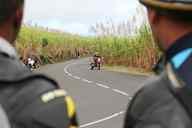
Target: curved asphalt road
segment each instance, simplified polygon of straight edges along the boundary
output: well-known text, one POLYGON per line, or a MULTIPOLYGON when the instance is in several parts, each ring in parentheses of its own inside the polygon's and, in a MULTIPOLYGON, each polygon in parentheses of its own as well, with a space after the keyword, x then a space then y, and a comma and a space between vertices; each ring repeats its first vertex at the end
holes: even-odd
POLYGON ((147 77, 139 76, 129 75, 122 73, 113 72, 101 70, 102 71, 96 71, 98 70, 92 71, 88 70, 89 65, 88 64, 88 59, 72 60, 65 63, 61 63, 52 65, 48 65, 41 68, 40 72, 44 73, 56 79, 63 88, 75 99, 81 128, 122 128, 123 124, 124 114, 126 110, 127 106, 135 92, 140 88, 142 83, 147 79, 147 77))

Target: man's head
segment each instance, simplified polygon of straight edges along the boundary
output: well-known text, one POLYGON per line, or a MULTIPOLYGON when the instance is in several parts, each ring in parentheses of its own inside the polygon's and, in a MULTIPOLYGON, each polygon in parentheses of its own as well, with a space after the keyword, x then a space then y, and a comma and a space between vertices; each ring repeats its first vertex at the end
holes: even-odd
POLYGON ((4 38, 10 42, 10 43, 14 45, 14 42, 18 33, 20 28, 23 15, 23 8, 24 0, 0 0, 0 36, 4 38))
POLYGON ((155 36, 156 41, 162 50, 165 50, 169 48, 172 44, 176 40, 187 33, 192 32, 192 0, 140 0, 140 2, 144 4, 147 8, 149 22, 151 26, 153 32, 154 38, 155 36))

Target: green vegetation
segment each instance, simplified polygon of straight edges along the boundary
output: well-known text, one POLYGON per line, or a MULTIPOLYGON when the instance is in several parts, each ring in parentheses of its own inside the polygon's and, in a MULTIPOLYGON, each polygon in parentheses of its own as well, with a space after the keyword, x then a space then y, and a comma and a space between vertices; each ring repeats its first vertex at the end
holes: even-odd
POLYGON ((155 44, 152 37, 151 32, 147 26, 143 25, 140 29, 139 28, 134 36, 126 36, 128 37, 120 36, 113 36, 99 37, 94 40, 97 42, 95 46, 96 48, 95 50, 105 57, 105 63, 109 65, 121 65, 149 70, 151 70, 152 66, 156 63, 160 55, 160 53, 155 44))
POLYGON ((77 52, 79 52, 81 56, 87 56, 91 55, 95 52, 97 52, 104 57, 105 63, 109 65, 121 65, 139 68, 143 68, 147 70, 150 70, 152 66, 157 60, 159 57, 159 53, 156 47, 153 42, 153 40, 151 37, 151 33, 146 25, 139 28, 134 36, 129 36, 125 37, 121 36, 109 36, 87 37, 83 37, 76 35, 72 35, 67 33, 55 32, 49 32, 45 29, 23 26, 21 31, 19 37, 17 41, 17 48, 21 56, 24 57, 26 53, 27 49, 32 49, 42 60, 43 64, 52 63, 62 61, 76 57, 77 52))
POLYGON ((78 51, 82 52, 80 54, 84 56, 89 54, 88 51, 92 51, 87 48, 89 41, 85 38, 83 38, 77 35, 72 35, 67 33, 55 32, 47 32, 49 31, 41 28, 36 28, 27 26, 23 26, 18 39, 17 42, 17 48, 19 53, 22 58, 25 58, 26 54, 30 53, 28 52, 33 52, 33 54, 38 55, 41 59, 43 64, 52 63, 58 62, 61 61, 75 57, 76 52, 78 51))

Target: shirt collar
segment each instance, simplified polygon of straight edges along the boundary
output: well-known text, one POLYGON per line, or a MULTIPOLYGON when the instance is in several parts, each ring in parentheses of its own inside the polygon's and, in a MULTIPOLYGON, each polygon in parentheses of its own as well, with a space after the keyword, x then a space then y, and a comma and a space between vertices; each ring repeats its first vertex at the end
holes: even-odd
POLYGON ((172 58, 177 54, 181 52, 186 49, 191 48, 192 48, 192 32, 190 33, 189 33, 185 35, 173 43, 173 45, 167 50, 165 54, 166 58, 166 62, 171 60, 171 58, 172 58))
POLYGON ((8 41, 1 37, 0 38, 0 52, 8 55, 9 57, 13 58, 17 58, 17 53, 15 49, 8 41))

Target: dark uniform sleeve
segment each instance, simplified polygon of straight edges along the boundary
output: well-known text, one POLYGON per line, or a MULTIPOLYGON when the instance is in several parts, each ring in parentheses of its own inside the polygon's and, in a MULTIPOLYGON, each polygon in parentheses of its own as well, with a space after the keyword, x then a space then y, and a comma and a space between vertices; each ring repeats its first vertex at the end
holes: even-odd
POLYGON ((143 121, 146 120, 146 117, 143 117, 147 115, 149 110, 152 110, 151 106, 152 106, 160 101, 161 103, 161 101, 157 99, 161 99, 161 94, 162 96, 164 92, 161 91, 161 87, 160 89, 157 89, 156 86, 158 86, 159 82, 156 81, 158 81, 158 77, 152 77, 141 89, 137 92, 132 100, 129 105, 127 111, 124 124, 124 128, 136 128, 138 124, 139 124, 143 121))
MULTIPOLYGON (((43 112, 46 116, 47 117, 44 116, 44 119, 47 119, 44 123, 51 126, 51 127, 55 126, 55 128, 77 128, 78 126, 77 115, 75 103, 71 96, 67 95, 65 91, 61 89, 57 90, 54 90, 50 92, 48 92, 42 95, 41 98, 42 101, 44 105, 50 106, 49 110, 43 112), (50 114, 48 115, 45 114, 49 112, 47 111, 50 111, 50 114), (48 117, 51 119, 45 118, 48 117)), ((40 117, 39 114, 38 117, 40 117)), ((40 118, 39 120, 41 120, 40 118)))
POLYGON ((136 103, 135 103, 138 98, 140 97, 140 93, 142 93, 142 89, 140 90, 139 90, 131 101, 128 107, 125 118, 124 123, 124 128, 134 128, 135 126, 138 122, 139 121, 137 117, 136 118, 136 113, 134 113, 133 109, 136 105, 136 103))
MULTIPOLYGON (((145 87, 138 92, 137 93, 131 102, 127 111, 125 119, 124 128, 165 128, 161 118, 163 118, 164 117, 160 115, 162 114, 158 112, 158 106, 154 105, 152 100, 151 102, 150 99, 145 93, 145 87), (156 106, 156 110, 153 106, 153 105, 156 106)), ((162 109, 163 111, 163 108, 162 109)))
POLYGON ((76 109, 74 101, 65 91, 65 90, 59 88, 59 86, 54 86, 53 82, 51 82, 48 80, 36 79, 32 81, 30 86, 26 85, 30 87, 25 87, 21 93, 20 91, 20 93, 16 99, 22 99, 15 103, 18 107, 18 108, 19 109, 15 108, 14 113, 17 113, 18 114, 14 114, 15 116, 16 121, 14 122, 15 128, 19 127, 20 128, 76 128, 78 127, 78 123, 76 109))
MULTIPOLYGON (((41 109, 43 114, 45 114, 45 117, 44 115, 45 123, 45 124, 51 127, 56 128, 77 128, 79 124, 78 125, 78 120, 77 115, 75 102, 74 101, 70 95, 68 95, 66 91, 62 89, 58 88, 59 89, 54 89, 49 91, 42 94, 40 98, 42 103, 45 108, 43 109, 41 109), (50 114, 46 115, 48 113, 50 114), (47 111, 46 109, 47 106, 47 111), (47 117, 49 118, 46 118, 47 117)), ((39 115, 43 115, 41 114, 40 113, 37 117, 41 117, 39 115)), ((44 118, 40 118, 39 118, 40 120, 44 118)))
POLYGON ((165 84, 167 84, 160 79, 156 79, 158 80, 154 80, 146 85, 146 86, 139 91, 137 93, 131 102, 128 108, 125 119, 124 128, 187 128, 191 126, 190 119, 183 108, 179 103, 172 95, 168 90, 165 85, 165 84))

